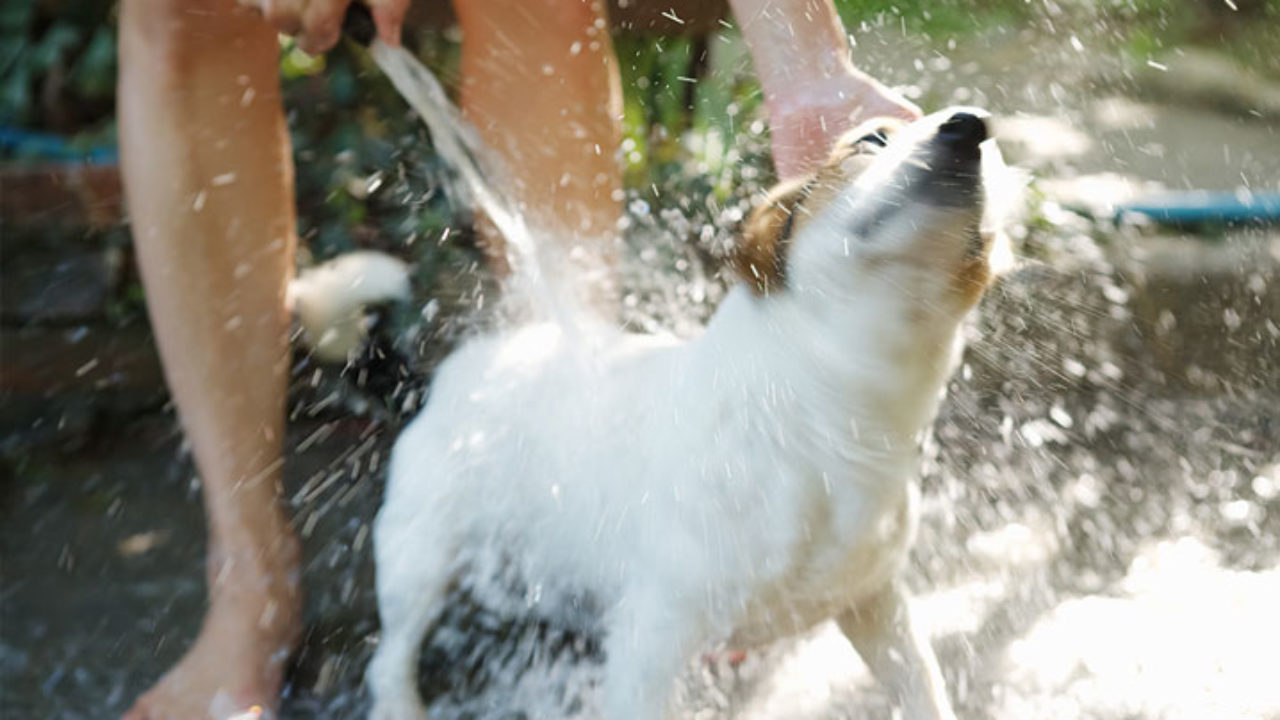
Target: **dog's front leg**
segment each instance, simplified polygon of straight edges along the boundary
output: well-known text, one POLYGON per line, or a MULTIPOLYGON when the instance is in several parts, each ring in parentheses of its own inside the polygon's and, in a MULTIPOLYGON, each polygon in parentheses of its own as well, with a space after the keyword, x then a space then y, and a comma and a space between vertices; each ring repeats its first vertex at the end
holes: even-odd
POLYGON ((603 720, 663 720, 673 713, 675 683, 701 639, 695 613, 683 612, 679 603, 665 592, 632 593, 613 611, 605 646, 606 666, 603 691, 605 711, 603 720))
POLYGON ((935 655, 928 641, 913 626, 909 614, 906 598, 897 586, 891 586, 862 600, 837 618, 838 624, 878 680, 887 687, 903 709, 907 720, 955 720, 945 689, 935 655))

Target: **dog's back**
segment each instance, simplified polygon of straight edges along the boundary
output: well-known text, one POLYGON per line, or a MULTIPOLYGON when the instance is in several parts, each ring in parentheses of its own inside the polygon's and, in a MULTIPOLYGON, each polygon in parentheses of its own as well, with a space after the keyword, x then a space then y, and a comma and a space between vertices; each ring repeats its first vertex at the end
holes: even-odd
MULTIPOLYGON (((541 586, 548 601, 585 590, 608 605, 624 592, 624 577, 639 577, 657 593, 702 581, 706 589, 694 604, 722 638, 737 628, 740 639, 760 642, 813 625, 862 589, 879 585, 899 566, 910 536, 910 514, 901 478, 914 464, 914 446, 863 458, 864 483, 832 478, 845 471, 853 446, 814 442, 808 423, 822 410, 786 394, 789 382, 767 387, 757 377, 768 370, 742 357, 726 362, 729 340, 718 335, 691 343, 602 329, 570 338, 558 325, 544 323, 474 340, 441 365, 430 404, 397 442, 379 533, 392 532, 412 516, 414 525, 430 524, 514 566, 520 581, 541 586)), ((459 550, 458 561, 491 569, 470 550, 459 550)))

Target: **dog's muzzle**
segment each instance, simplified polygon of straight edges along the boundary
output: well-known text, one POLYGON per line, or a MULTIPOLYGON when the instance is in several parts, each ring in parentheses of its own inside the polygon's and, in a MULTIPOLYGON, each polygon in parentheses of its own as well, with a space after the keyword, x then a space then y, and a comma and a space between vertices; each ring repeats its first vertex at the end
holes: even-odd
POLYGON ((929 204, 947 207, 974 207, 981 202, 982 194, 981 167, 982 145, 989 137, 987 116, 979 110, 956 111, 938 126, 932 137, 924 143, 919 156, 918 173, 911 184, 916 196, 929 204))
POLYGON ((986 119, 972 112, 966 111, 961 111, 954 114, 939 126, 936 136, 936 142, 949 148, 958 153, 972 152, 977 153, 980 144, 989 137, 986 119))

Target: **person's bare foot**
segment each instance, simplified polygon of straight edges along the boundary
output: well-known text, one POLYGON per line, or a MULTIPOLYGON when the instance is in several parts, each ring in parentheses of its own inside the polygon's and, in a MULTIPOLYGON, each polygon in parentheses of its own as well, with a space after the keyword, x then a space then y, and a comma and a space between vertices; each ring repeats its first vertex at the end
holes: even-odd
POLYGON ((797 83, 792 90, 774 93, 768 100, 772 150, 778 176, 783 179, 797 177, 811 170, 825 159, 836 139, 849 128, 869 119, 887 116, 909 121, 920 117, 921 111, 910 101, 861 72, 849 67, 831 77, 810 79, 797 83))
POLYGON ((121 720, 255 720, 274 717, 279 701, 285 663, 300 637, 301 607, 296 544, 290 539, 288 549, 278 552, 278 558, 269 569, 258 563, 210 562, 210 605, 198 637, 180 661, 134 703, 121 720))

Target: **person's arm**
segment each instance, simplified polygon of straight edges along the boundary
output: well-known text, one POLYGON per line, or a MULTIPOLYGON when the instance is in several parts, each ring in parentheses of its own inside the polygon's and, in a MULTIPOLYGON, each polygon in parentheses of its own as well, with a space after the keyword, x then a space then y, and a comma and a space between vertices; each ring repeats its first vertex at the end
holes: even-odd
POLYGON ((749 47, 764 93, 770 120, 775 165, 782 180, 805 174, 825 157, 835 139, 852 124, 878 116, 891 116, 909 120, 921 116, 918 107, 853 66, 845 33, 831 0, 731 0, 730 4, 749 47))

